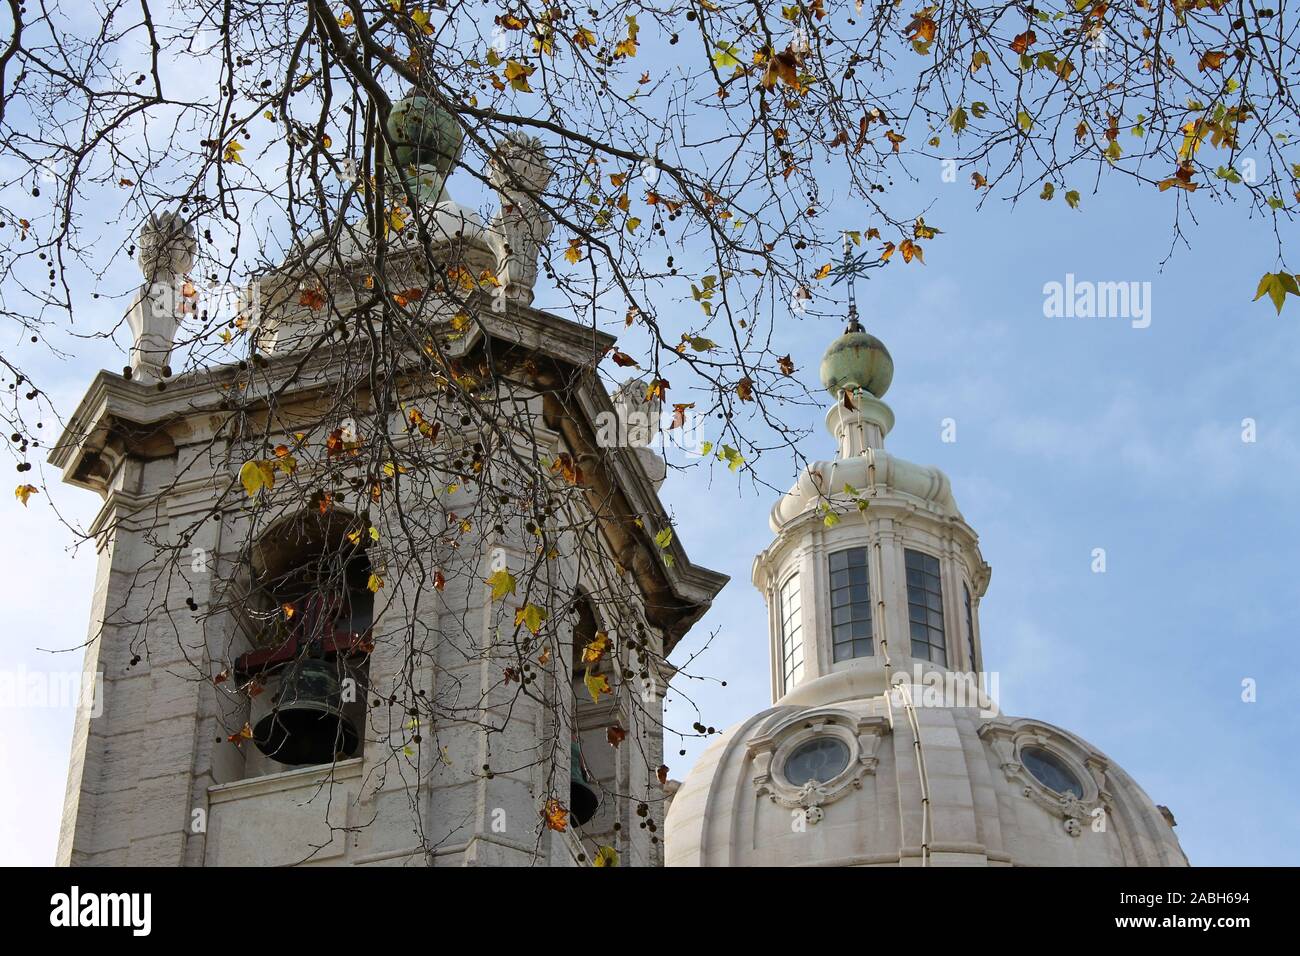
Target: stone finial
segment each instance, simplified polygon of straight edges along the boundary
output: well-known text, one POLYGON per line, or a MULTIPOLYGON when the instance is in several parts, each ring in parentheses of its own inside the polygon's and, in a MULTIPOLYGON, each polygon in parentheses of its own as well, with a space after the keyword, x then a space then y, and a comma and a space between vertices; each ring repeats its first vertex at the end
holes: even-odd
POLYGON ((138 261, 147 283, 171 282, 174 276, 187 274, 193 266, 196 249, 194 227, 183 220, 179 214, 174 212, 153 213, 142 226, 138 244, 138 261))
POLYGON ((138 244, 138 260, 145 280, 140 293, 127 316, 128 324, 133 335, 131 354, 132 377, 147 384, 164 378, 178 324, 184 277, 194 265, 196 246, 194 228, 177 213, 164 212, 151 215, 141 228, 138 244))
POLYGON ((435 99, 418 94, 411 94, 392 104, 385 129, 394 146, 391 156, 385 146, 385 160, 393 179, 402 179, 420 204, 434 206, 444 197, 445 182, 462 151, 464 132, 456 116, 439 106, 435 99))
POLYGON ((631 448, 642 463, 656 490, 661 486, 666 477, 666 462, 659 454, 649 447, 659 433, 663 402, 657 397, 646 399, 647 383, 640 379, 632 379, 619 387, 611 397, 619 422, 621 443, 631 448))
POLYGON ((494 308, 502 311, 509 300, 531 305, 537 273, 537 257, 553 226, 551 217, 538 200, 552 176, 552 168, 547 160, 542 142, 535 137, 515 131, 498 146, 490 167, 491 180, 500 197, 501 205, 490 230, 491 240, 497 255, 497 278, 502 284, 494 308))

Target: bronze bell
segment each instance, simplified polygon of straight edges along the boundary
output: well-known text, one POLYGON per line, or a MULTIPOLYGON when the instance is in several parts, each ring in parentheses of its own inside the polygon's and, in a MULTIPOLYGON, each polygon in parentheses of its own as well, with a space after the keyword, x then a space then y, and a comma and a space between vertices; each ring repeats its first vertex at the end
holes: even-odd
POLYGON ((335 664, 325 660, 309 658, 291 664, 285 669, 272 709, 258 721, 253 731, 253 740, 260 751, 280 763, 299 765, 330 763, 340 756, 349 757, 356 752, 359 738, 355 725, 342 711, 341 689, 335 664))
POLYGON ((595 791, 591 788, 581 760, 579 743, 576 739, 572 742, 571 761, 571 778, 569 808, 571 818, 575 826, 581 826, 588 822, 596 813, 599 805, 599 799, 595 791))

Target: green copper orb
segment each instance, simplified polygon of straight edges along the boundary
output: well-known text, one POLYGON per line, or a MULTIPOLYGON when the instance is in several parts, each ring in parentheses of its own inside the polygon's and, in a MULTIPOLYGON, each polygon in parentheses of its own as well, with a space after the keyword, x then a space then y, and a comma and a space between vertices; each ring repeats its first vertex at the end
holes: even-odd
POLYGON ((862 388, 877 398, 882 398, 891 384, 894 371, 892 358, 882 341, 859 328, 847 332, 832 342, 825 353, 820 366, 820 378, 823 385, 832 395, 838 397, 840 390, 862 388))
POLYGON ((424 96, 413 94, 396 101, 389 112, 386 129, 395 146, 387 164, 391 172, 405 180, 420 202, 433 204, 440 198, 445 181, 461 152, 464 132, 454 116, 438 106, 434 100, 424 96))

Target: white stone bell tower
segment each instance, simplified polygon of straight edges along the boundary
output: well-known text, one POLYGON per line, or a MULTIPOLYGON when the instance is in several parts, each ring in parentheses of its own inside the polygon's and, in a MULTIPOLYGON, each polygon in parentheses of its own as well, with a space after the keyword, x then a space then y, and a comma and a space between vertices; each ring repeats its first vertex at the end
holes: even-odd
MULTIPOLYGON (((656 865, 662 861, 662 702, 671 668, 665 659, 728 579, 690 561, 677 534, 665 551, 654 539, 671 522, 655 490, 662 476, 638 446, 602 447, 601 422, 619 414, 594 369, 613 337, 532 307, 536 255, 550 228, 543 209, 525 194, 548 180, 541 143, 515 137, 495 172, 504 207, 490 226, 439 188, 421 217, 429 237, 392 236, 385 250, 388 272, 423 333, 446 344, 435 365, 419 337, 381 355, 400 407, 375 402, 372 379, 345 370, 371 367, 365 344, 330 332, 375 296, 375 240, 354 222, 328 250, 317 235, 302 255, 259 278, 255 345, 247 361, 170 371, 178 296, 194 257, 193 231, 174 215, 151 219, 140 242, 146 287, 129 318, 135 341, 129 371, 100 371, 51 454, 65 481, 100 494, 103 505, 92 526, 100 561, 84 666, 99 675, 102 706, 77 715, 58 860, 73 865, 587 865, 611 848, 623 865, 656 865), (448 263, 474 277, 501 270, 500 294, 474 288, 454 304, 439 282, 448 263), (492 485, 493 455, 502 462, 567 461, 571 475, 525 467, 492 485), (540 548, 544 504, 563 501, 564 525, 540 548), (507 604, 491 582, 499 571, 519 575, 517 595, 507 604), (448 376, 472 377, 473 403, 455 400, 448 376), (436 526, 418 551, 403 522, 436 526), (598 640, 603 653, 584 672, 575 656, 598 640), (264 487, 246 491, 241 475, 250 466, 264 487), (424 466, 399 467, 416 448, 424 466), (536 585, 521 569, 542 564, 536 585), (580 820, 575 793, 589 791, 580 820)), ((448 142, 457 121, 417 97, 402 105, 403 129, 434 130, 448 142)), ((455 149, 433 150, 450 167, 455 149)))

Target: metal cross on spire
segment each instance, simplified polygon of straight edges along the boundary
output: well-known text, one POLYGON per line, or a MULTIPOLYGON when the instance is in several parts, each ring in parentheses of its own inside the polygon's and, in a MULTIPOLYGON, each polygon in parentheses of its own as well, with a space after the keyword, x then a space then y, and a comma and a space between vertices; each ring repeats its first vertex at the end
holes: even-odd
POLYGON ((831 283, 832 287, 843 281, 847 283, 848 314, 848 326, 845 331, 862 331, 858 318, 855 291, 855 278, 872 269, 880 267, 886 263, 878 257, 872 260, 866 250, 855 256, 852 249, 850 232, 842 233, 843 245, 843 258, 835 263, 829 274, 834 277, 831 283))

